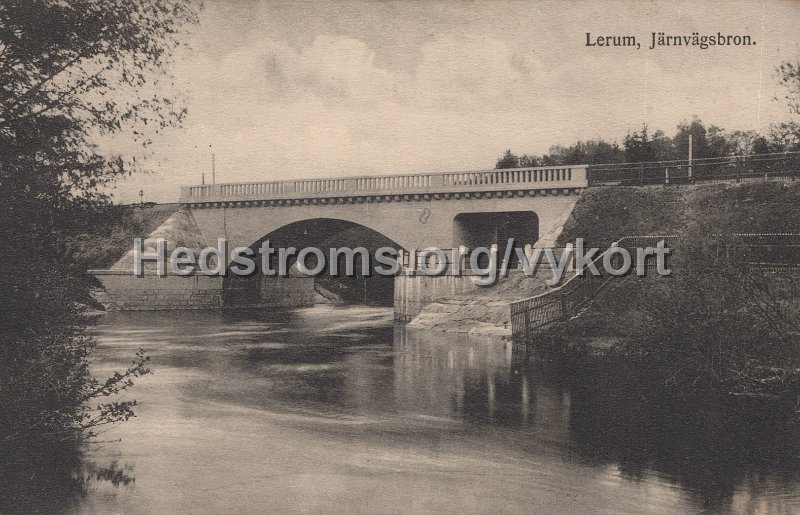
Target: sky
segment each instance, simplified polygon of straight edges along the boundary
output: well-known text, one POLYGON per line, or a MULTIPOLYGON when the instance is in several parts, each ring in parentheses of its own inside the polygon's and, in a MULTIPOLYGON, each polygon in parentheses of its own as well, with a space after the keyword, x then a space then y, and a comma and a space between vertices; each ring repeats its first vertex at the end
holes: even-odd
POLYGON ((593 2, 473 1, 326 1, 206 0, 198 22, 174 57, 173 80, 189 111, 182 126, 160 135, 146 152, 124 133, 100 144, 106 151, 136 156, 148 172, 122 180, 112 192, 117 203, 138 202, 141 189, 144 201, 175 202, 181 185, 199 184, 203 173, 209 182, 213 152, 217 183, 493 168, 497 158, 508 148, 519 154, 547 152, 549 146, 596 138, 619 142, 643 123, 673 135, 677 124, 694 117, 727 129, 766 130, 771 123, 788 119, 788 108, 772 99, 781 93, 774 68, 783 60, 800 58, 800 2, 732 1, 684 2, 608 1, 593 2), (649 50, 652 31, 674 35, 723 34, 750 35, 756 45, 720 47, 659 47, 649 50), (596 35, 634 35, 642 47, 586 47, 586 32, 596 35))

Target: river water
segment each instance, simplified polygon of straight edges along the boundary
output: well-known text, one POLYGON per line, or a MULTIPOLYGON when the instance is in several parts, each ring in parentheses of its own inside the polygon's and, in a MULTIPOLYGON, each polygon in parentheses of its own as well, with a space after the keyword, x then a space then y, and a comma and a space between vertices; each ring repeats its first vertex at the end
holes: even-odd
POLYGON ((651 405, 639 398, 636 389, 610 376, 598 381, 595 374, 557 373, 547 367, 513 368, 510 345, 500 340, 439 333, 417 333, 394 326, 390 308, 320 306, 255 318, 203 312, 108 314, 93 331, 98 341, 93 370, 99 375, 126 367, 137 348, 144 347, 152 358, 153 374, 140 379, 129 395, 138 400, 137 417, 106 432, 84 452, 86 482, 78 495, 57 502, 66 511, 85 513, 384 512, 578 512, 789 512, 800 508, 796 433, 763 413, 742 422, 711 411, 700 414, 651 405))

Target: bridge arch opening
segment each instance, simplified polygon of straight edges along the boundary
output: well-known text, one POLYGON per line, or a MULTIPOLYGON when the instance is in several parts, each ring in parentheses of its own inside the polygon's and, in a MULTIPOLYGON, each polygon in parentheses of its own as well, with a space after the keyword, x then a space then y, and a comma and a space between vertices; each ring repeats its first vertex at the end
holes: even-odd
MULTIPOLYGON (((330 249, 363 247, 372 259, 379 248, 388 247, 397 250, 403 249, 396 242, 378 231, 357 223, 333 218, 314 218, 290 223, 270 232, 251 244, 250 248, 256 253, 267 239, 271 249, 296 248, 296 254, 285 259, 288 277, 265 275, 260 254, 256 254, 256 272, 247 277, 238 277, 229 273, 223 284, 223 301, 226 307, 251 306, 255 307, 305 305, 316 303, 333 303, 389 306, 393 305, 394 277, 377 274, 372 271, 374 266, 382 266, 373 259, 368 263, 370 273, 364 275, 362 256, 356 252, 353 258, 354 275, 345 274, 347 258, 341 253, 336 266, 340 273, 335 276, 331 276, 330 249), (314 277, 303 275, 297 265, 297 253, 310 246, 320 250, 326 259, 324 270, 314 277)), ((279 271, 279 257, 276 249, 269 260, 270 270, 279 271)), ((309 254, 304 264, 311 270, 318 263, 313 254, 309 254)))
MULTIPOLYGON (((498 244, 498 252, 502 256, 509 240, 514 239, 514 248, 520 248, 527 244, 533 244, 539 239, 539 219, 534 211, 501 211, 499 212, 484 212, 460 213, 454 217, 453 228, 453 247, 464 245, 471 249, 478 247, 489 247, 494 244, 498 244)), ((516 253, 512 252, 511 266, 516 266, 516 253)))

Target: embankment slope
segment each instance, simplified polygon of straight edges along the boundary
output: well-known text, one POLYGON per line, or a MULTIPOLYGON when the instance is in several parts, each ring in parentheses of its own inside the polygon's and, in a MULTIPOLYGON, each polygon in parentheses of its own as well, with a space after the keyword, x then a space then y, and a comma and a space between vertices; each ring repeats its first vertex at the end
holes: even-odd
MULTIPOLYGON (((557 246, 575 242, 576 238, 584 238, 587 247, 607 248, 610 244, 624 236, 649 235, 681 235, 701 224, 719 233, 780 233, 800 231, 800 181, 786 182, 766 181, 737 184, 719 184, 667 187, 607 187, 593 188, 582 193, 556 242, 557 246)), ((479 293, 462 295, 430 304, 410 323, 410 327, 443 331, 511 335, 509 301, 541 293, 545 290, 544 277, 537 280, 501 279, 496 286, 481 289, 479 293)), ((590 333, 593 328, 590 322, 584 329, 590 333)), ((606 302, 608 309, 620 303, 606 302)), ((607 295, 613 295, 614 289, 609 289, 607 295)), ((627 298, 629 302, 636 302, 636 298, 627 298)))

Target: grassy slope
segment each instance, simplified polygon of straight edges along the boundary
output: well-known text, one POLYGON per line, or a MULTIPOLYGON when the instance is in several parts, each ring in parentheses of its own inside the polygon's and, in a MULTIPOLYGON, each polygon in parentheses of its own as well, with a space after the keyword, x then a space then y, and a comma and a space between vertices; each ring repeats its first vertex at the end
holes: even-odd
POLYGON ((177 204, 161 204, 153 206, 112 206, 104 210, 97 220, 90 232, 74 240, 74 250, 76 257, 83 268, 88 269, 108 269, 132 247, 134 238, 147 236, 166 220, 171 215, 181 207, 177 204))
MULTIPOLYGON (((583 194, 558 243, 563 244, 581 236, 601 247, 624 235, 683 234, 701 225, 718 233, 767 233, 800 232, 800 181, 791 183, 764 182, 735 185, 705 185, 688 188, 629 188, 615 187, 592 189, 583 194)), ((639 322, 635 307, 647 293, 647 281, 660 281, 656 276, 647 279, 635 278, 610 282, 603 291, 590 314, 569 326, 572 336, 625 336, 639 322)))
POLYGON ((606 187, 588 190, 580 198, 558 241, 561 246, 582 236, 591 245, 604 246, 624 235, 649 235, 680 234, 696 224, 702 223, 721 233, 782 232, 800 232, 800 181, 791 183, 769 182, 734 184, 700 185, 688 188, 638 187, 606 187))
MULTIPOLYGON (((581 237, 591 246, 605 247, 624 235, 651 235, 682 234, 699 223, 706 224, 716 232, 746 233, 755 232, 800 232, 800 181, 792 183, 766 182, 757 183, 701 185, 690 187, 615 187, 593 188, 583 193, 558 240, 560 246, 581 237)), ((483 325, 509 328, 508 301, 537 294, 545 289, 540 281, 513 281, 506 278, 495 287, 482 290, 479 295, 464 295, 447 302, 435 303, 425 308, 411 325, 450 331, 466 331, 483 325)), ((631 308, 639 302, 638 296, 646 295, 646 289, 627 281, 619 281, 604 288, 601 302, 596 303, 593 316, 583 318, 573 329, 580 334, 621 334, 637 322, 631 308)))

